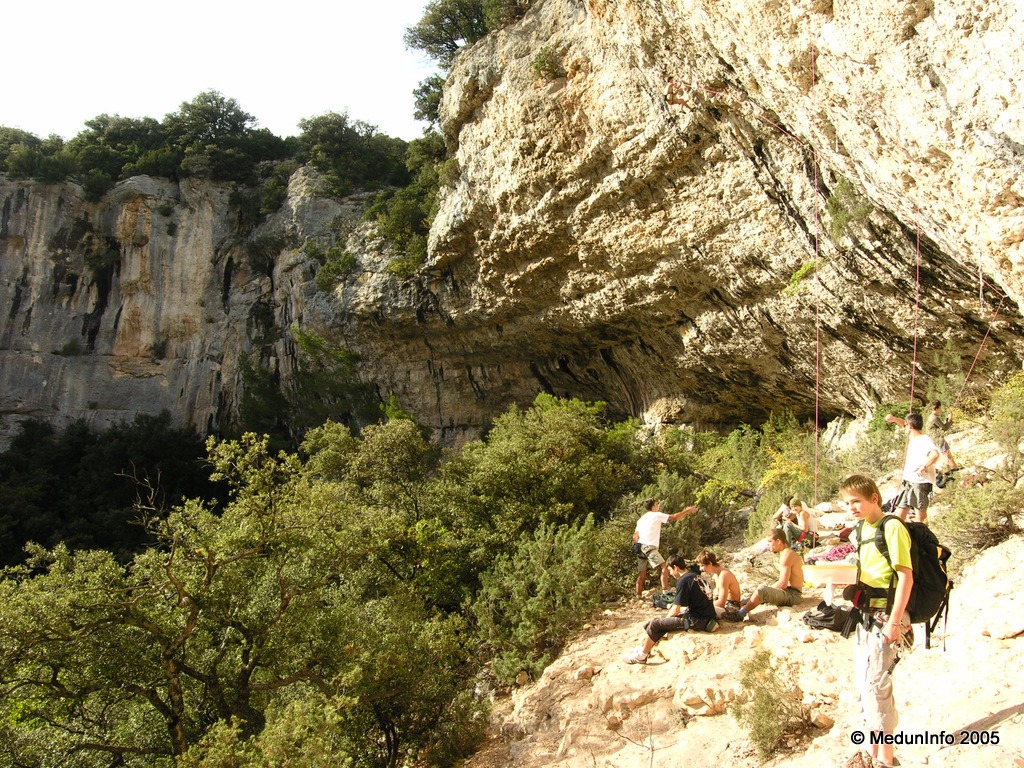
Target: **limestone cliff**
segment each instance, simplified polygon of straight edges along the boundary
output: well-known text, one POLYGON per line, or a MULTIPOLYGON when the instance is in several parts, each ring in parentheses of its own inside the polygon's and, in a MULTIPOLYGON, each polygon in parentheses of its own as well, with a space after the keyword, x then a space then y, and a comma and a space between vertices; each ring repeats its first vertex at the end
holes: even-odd
POLYGON ((481 41, 462 56, 447 82, 443 124, 462 171, 432 230, 433 263, 455 287, 440 298, 454 327, 473 329, 465 349, 527 363, 538 382, 551 389, 607 399, 624 411, 716 421, 759 416, 784 403, 805 414, 814 410, 817 336, 821 339, 820 403, 827 414, 867 406, 874 397, 906 399, 915 357, 918 383, 929 375, 934 352, 950 340, 969 363, 1000 307, 988 344, 995 350, 1019 349, 1024 227, 1021 179, 1024 144, 1019 76, 1024 66, 1011 32, 1024 24, 1020 4, 957 2, 716 2, 712 0, 549 0, 537 4, 520 25, 481 41), (563 78, 536 74, 539 51, 561 63, 563 78), (672 79, 681 85, 676 105, 666 103, 665 90, 672 79), (862 205, 841 203, 850 188, 862 205))
POLYGON ((432 228, 428 263, 410 279, 388 272, 389 252, 357 218, 354 205, 317 197, 311 173, 295 174, 284 207, 255 231, 242 230, 228 189, 197 181, 127 180, 99 203, 88 203, 78 187, 0 180, 0 408, 5 433, 24 416, 108 421, 164 407, 201 429, 218 427, 238 409, 240 354, 254 352, 286 387, 296 359, 288 328, 296 324, 330 333, 332 342, 361 354, 360 376, 453 441, 476 434, 496 411, 544 391, 608 401, 614 413, 713 425, 756 420, 783 406, 803 416, 861 411, 880 398, 899 401, 923 392, 943 349, 957 354, 975 382, 1021 366, 1024 294, 1024 109, 1019 88, 1023 54, 1012 31, 1024 28, 1024 11, 1015 3, 734 0, 538 0, 524 19, 462 52, 446 84, 441 123, 458 168, 432 228), (342 241, 357 265, 333 292, 318 290, 302 245, 342 241), (664 97, 670 80, 676 83, 672 105, 664 97))
MULTIPOLYGON (((236 411, 240 389, 239 356, 261 349, 256 342, 269 335, 278 339, 264 363, 277 369, 275 353, 288 355, 280 329, 301 318, 307 297, 314 294, 306 262, 270 235, 242 237, 229 188, 198 181, 173 182, 138 176, 120 184, 99 203, 87 203, 79 186, 4 181, 0 176, 0 413, 3 417, 3 437, 9 437, 21 418, 38 417, 64 424, 81 416, 99 426, 168 408, 180 423, 211 431, 236 411)), ((316 198, 304 193, 304 173, 293 179, 293 194, 280 214, 300 239, 304 221, 312 220, 318 233, 326 230, 316 198)), ((343 207, 327 201, 332 216, 343 207)), ((269 232, 283 229, 279 221, 269 232)))

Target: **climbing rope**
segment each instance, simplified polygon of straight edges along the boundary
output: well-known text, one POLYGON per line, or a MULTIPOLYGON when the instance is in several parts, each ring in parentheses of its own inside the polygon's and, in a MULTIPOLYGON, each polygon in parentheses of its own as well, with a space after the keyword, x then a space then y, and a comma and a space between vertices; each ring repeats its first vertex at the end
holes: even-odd
POLYGON ((1006 297, 1003 295, 988 325, 988 327, 961 387, 955 398, 950 410, 959 403, 982 352, 992 329, 993 325, 998 317, 1006 297))
POLYGON ((915 207, 916 255, 915 294, 914 317, 914 334, 908 412, 913 412, 916 376, 919 334, 920 293, 921 281, 921 241, 919 217, 919 210, 915 207))
MULTIPOLYGON (((815 252, 815 427, 814 460, 814 489, 813 500, 815 508, 819 500, 820 432, 820 410, 821 364, 822 353, 821 344, 821 284, 820 251, 821 224, 820 215, 820 181, 818 157, 816 147, 812 147, 812 157, 814 184, 814 210, 815 232, 814 236, 815 252)), ((816 80, 817 48, 811 47, 811 90, 815 91, 816 80)))

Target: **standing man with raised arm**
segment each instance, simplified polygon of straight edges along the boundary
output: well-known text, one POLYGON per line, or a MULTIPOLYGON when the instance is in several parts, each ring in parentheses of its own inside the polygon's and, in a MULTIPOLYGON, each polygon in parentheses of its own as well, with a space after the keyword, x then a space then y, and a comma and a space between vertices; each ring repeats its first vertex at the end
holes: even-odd
POLYGON ((687 515, 697 512, 697 507, 692 505, 674 514, 662 514, 660 501, 650 498, 643 503, 647 511, 637 521, 633 536, 634 545, 639 545, 639 551, 636 552, 638 572, 636 584, 636 596, 642 598, 648 568, 660 569, 661 590, 667 590, 669 586, 669 569, 659 550, 661 530, 664 523, 673 522, 687 515))
POLYGON ((940 458, 939 449, 928 435, 922 432, 924 423, 921 414, 911 411, 903 420, 891 414, 886 416, 886 421, 897 424, 907 431, 907 442, 902 479, 902 487, 896 502, 897 515, 905 521, 910 511, 915 510, 917 521, 922 522, 926 520, 932 489, 936 479, 936 466, 940 458))

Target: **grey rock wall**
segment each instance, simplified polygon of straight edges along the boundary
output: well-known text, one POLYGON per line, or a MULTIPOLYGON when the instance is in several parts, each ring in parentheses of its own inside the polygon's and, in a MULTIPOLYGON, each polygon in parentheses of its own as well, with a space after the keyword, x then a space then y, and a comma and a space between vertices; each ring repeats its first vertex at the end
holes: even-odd
POLYGON ((310 328, 360 355, 359 375, 454 443, 480 434, 495 413, 540 391, 606 401, 615 415, 726 426, 788 408, 803 418, 862 412, 878 401, 920 398, 953 355, 979 388, 1022 365, 1024 109, 1020 91, 1022 13, 1016 3, 735 0, 539 0, 523 20, 462 52, 446 84, 441 126, 458 167, 457 180, 443 191, 426 265, 411 279, 387 271, 392 254, 359 217, 359 199, 339 203, 317 195, 315 174, 297 172, 284 207, 254 232, 242 232, 227 188, 196 181, 127 180, 99 203, 88 203, 77 186, 0 181, 0 438, 30 415, 65 422, 83 416, 101 424, 168 407, 180 422, 216 430, 238 412, 241 355, 253 354, 287 387, 297 362, 290 327, 310 328), (333 291, 318 290, 302 245, 342 243, 357 265, 333 291), (534 65, 543 50, 563 71, 538 74, 534 65), (670 80, 678 84, 676 104, 665 100, 670 80))

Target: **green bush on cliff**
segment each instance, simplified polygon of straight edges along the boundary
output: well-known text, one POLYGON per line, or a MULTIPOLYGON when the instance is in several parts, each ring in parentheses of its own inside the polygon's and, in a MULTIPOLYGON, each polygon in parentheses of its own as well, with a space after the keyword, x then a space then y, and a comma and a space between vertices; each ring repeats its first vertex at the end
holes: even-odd
POLYGON ((565 76, 565 72, 560 54, 550 45, 545 45, 539 49, 532 62, 532 70, 537 77, 545 81, 551 81, 565 76))
POLYGON ((427 236, 437 211, 440 176, 446 155, 443 137, 434 130, 420 138, 410 143, 406 156, 406 165, 413 179, 407 186, 379 194, 367 209, 366 218, 376 222, 379 232, 396 251, 388 270, 401 276, 412 274, 427 258, 427 236))
POLYGON ((830 218, 829 226, 833 241, 838 240, 849 232, 851 227, 855 225, 862 225, 867 222, 874 208, 869 199, 860 193, 849 180, 840 176, 826 203, 827 210, 830 218))
POLYGON ((323 174, 325 192, 339 198, 351 194, 356 188, 375 189, 384 186, 404 186, 409 178, 405 160, 407 143, 380 133, 375 127, 364 122, 350 120, 347 114, 329 113, 300 121, 299 160, 312 166, 323 174))
POLYGON ((128 118, 104 113, 86 121, 84 130, 66 143, 57 135, 42 140, 26 131, 0 126, 0 170, 16 178, 34 178, 51 183, 72 179, 82 183, 90 200, 97 200, 116 182, 135 175, 151 175, 177 180, 190 176, 235 183, 258 189, 253 209, 262 215, 277 209, 285 194, 287 177, 294 169, 280 164, 287 160, 307 162, 326 173, 330 194, 345 195, 357 187, 377 188, 385 184, 403 185, 407 180, 403 159, 406 142, 377 132, 376 127, 332 113, 302 121, 303 133, 297 138, 282 139, 256 126, 254 117, 242 110, 237 101, 212 90, 202 92, 159 121, 152 118, 128 118))
POLYGON ((358 266, 358 261, 354 255, 338 246, 333 246, 325 252, 323 257, 324 261, 317 271, 315 278, 315 283, 319 289, 326 292, 331 290, 358 266))
POLYGON ((578 627, 581 617, 587 617, 605 600, 619 592, 620 587, 606 577, 613 567, 599 556, 605 551, 599 545, 601 532, 591 517, 577 525, 544 525, 523 536, 512 554, 499 556, 483 574, 481 588, 473 604, 481 641, 494 650, 494 674, 503 683, 511 683, 522 670, 534 678, 555 658, 565 642, 578 627))

